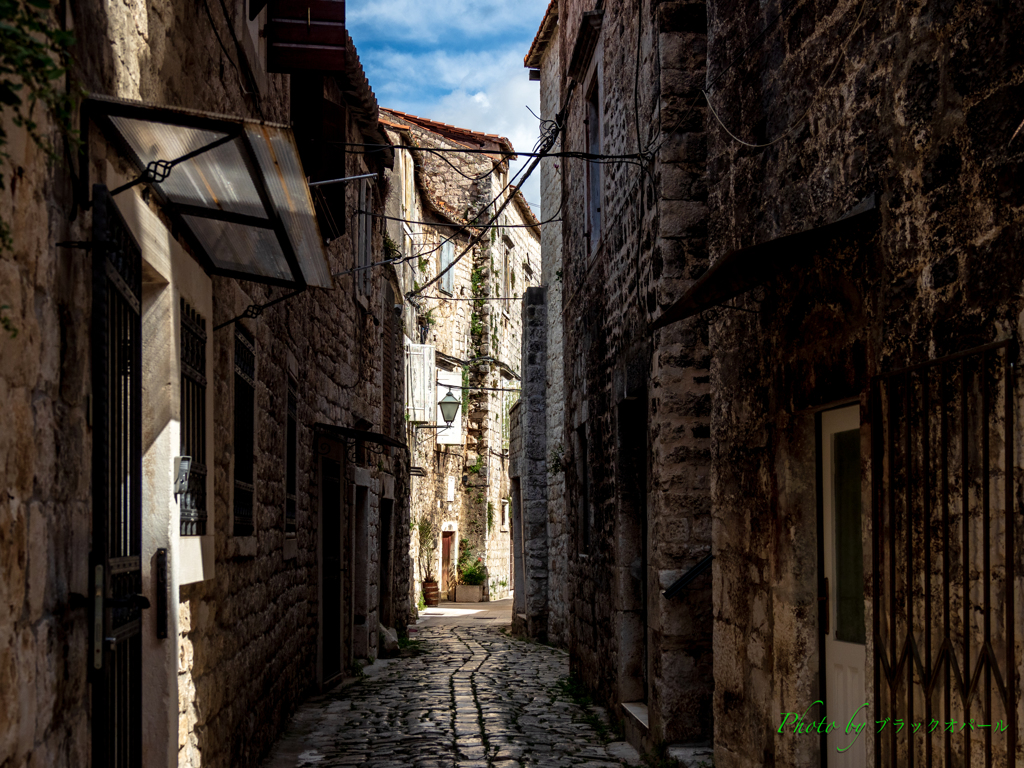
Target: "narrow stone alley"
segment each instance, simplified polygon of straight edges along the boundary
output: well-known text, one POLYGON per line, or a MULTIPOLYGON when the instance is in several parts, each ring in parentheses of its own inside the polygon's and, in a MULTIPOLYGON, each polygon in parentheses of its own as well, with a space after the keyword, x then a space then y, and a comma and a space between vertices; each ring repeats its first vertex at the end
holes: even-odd
POLYGON ((499 601, 475 611, 449 603, 449 610, 427 609, 409 636, 419 642, 416 656, 378 661, 366 669, 362 678, 312 698, 299 708, 263 768, 285 768, 345 766, 439 768, 511 768, 521 766, 580 766, 608 768, 641 763, 635 751, 625 742, 612 741, 603 709, 578 705, 567 690, 570 658, 564 651, 509 636, 509 601, 499 601))

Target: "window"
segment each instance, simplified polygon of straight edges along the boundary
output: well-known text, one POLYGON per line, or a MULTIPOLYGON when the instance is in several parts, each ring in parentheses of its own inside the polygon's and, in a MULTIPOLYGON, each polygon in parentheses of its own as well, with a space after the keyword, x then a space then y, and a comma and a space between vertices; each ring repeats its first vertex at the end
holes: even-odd
POLYGON ((236 327, 235 343, 234 410, 234 468, 233 535, 238 536, 248 536, 254 532, 254 482, 255 402, 255 345, 251 336, 240 327, 236 327))
POLYGON ((578 524, 579 526, 578 553, 582 555, 588 555, 591 549, 592 513, 590 506, 589 449, 586 425, 582 425, 576 431, 576 463, 578 524))
MULTIPOLYGON (((593 254, 599 241, 601 232, 601 196, 602 190, 601 163, 592 161, 586 164, 587 226, 589 253, 593 254)), ((587 153, 598 156, 601 152, 601 119, 600 78, 598 69, 592 80, 587 99, 587 115, 585 120, 587 141, 587 153)))
POLYGON ((368 179, 359 179, 357 227, 355 240, 357 273, 356 278, 357 292, 364 296, 368 296, 371 290, 372 270, 369 268, 372 262, 372 235, 373 231, 371 210, 372 204, 372 196, 368 179))
MULTIPOLYGON (((502 284, 502 298, 511 298, 511 289, 512 285, 511 280, 512 266, 513 262, 512 255, 512 245, 506 244, 503 257, 502 284)), ((502 302, 502 306, 506 313, 508 312, 508 302, 502 302)))
POLYGON ((180 447, 181 455, 191 457, 191 463, 187 491, 178 497, 180 512, 180 536, 201 536, 206 534, 207 515, 206 500, 206 486, 207 470, 205 462, 206 434, 206 341, 205 320, 181 298, 181 386, 180 395, 181 417, 180 447))
MULTIPOLYGON (((454 246, 451 240, 447 240, 441 245, 440 260, 440 271, 442 272, 450 266, 454 259, 454 246)), ((456 270, 452 269, 442 275, 440 283, 440 290, 450 295, 454 292, 454 271, 456 270)))
POLYGON ((286 465, 286 487, 285 532, 286 536, 295 536, 297 527, 297 409, 298 405, 297 388, 297 383, 293 377, 288 375, 286 443, 287 448, 286 465))

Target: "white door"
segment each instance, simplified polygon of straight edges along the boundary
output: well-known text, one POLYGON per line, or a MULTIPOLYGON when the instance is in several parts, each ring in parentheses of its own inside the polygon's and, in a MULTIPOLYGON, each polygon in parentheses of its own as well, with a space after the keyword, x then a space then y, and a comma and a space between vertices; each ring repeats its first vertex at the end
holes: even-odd
POLYGON ((824 574, 827 580, 827 624, 824 642, 828 720, 836 723, 836 728, 827 736, 829 768, 865 768, 867 729, 858 736, 852 729, 848 735, 845 730, 852 717, 856 724, 864 723, 869 712, 861 706, 866 702, 865 673, 865 604, 862 529, 860 431, 859 405, 822 413, 822 459, 824 574))

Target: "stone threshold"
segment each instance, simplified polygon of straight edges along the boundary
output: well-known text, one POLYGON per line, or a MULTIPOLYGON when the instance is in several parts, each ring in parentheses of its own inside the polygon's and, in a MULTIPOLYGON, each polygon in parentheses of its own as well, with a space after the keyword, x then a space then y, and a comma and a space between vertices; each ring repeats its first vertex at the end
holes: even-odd
POLYGON ((702 744, 673 744, 668 746, 666 752, 669 759, 677 761, 684 768, 705 768, 713 766, 714 749, 712 744, 704 743, 702 744))
POLYGON ((651 751, 651 746, 649 736, 649 721, 647 704, 641 701, 635 702, 625 702, 621 705, 623 713, 624 727, 626 739, 639 754, 651 751))

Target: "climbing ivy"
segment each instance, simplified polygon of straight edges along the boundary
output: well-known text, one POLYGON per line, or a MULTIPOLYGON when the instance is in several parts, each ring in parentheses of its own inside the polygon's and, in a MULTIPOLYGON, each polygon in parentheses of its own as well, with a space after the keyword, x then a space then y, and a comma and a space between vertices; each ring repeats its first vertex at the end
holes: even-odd
MULTIPOLYGON (((52 25, 50 14, 50 2, 46 0, 0 0, 0 107, 15 126, 22 128, 51 161, 57 158, 56 148, 41 129, 37 107, 42 107, 50 116, 59 131, 72 140, 76 138, 72 127, 78 92, 77 86, 65 88, 62 79, 68 74, 71 64, 70 50, 74 43, 73 34, 52 25)), ((12 245, 9 223, 0 219, 0 251, 10 249, 12 245)), ((10 156, 7 151, 8 135, 0 121, 0 160, 9 164, 10 156)), ((0 189, 5 189, 5 177, 0 171, 0 189)))

